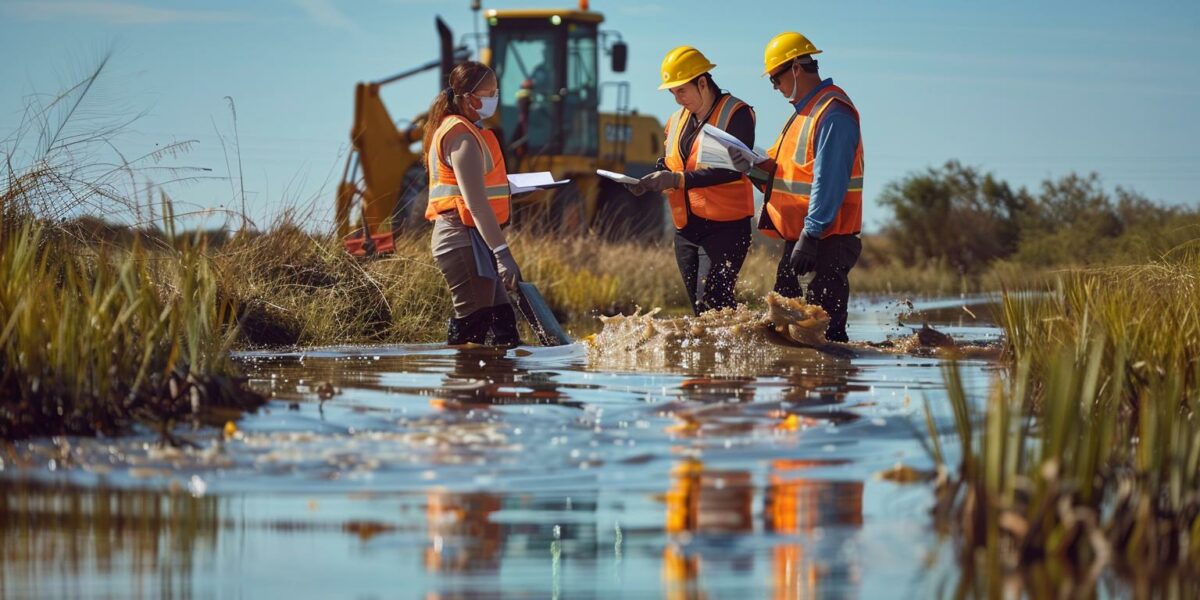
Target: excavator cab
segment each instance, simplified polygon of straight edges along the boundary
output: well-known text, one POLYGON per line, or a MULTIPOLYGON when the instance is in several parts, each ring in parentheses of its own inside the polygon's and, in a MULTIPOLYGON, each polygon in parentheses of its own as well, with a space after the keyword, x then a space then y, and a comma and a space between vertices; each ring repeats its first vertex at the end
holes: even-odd
POLYGON ((599 149, 599 112, 598 26, 602 19, 596 12, 564 11, 551 14, 547 11, 488 11, 491 64, 500 82, 500 127, 506 134, 508 145, 518 163, 529 157, 564 155, 596 157, 599 149))

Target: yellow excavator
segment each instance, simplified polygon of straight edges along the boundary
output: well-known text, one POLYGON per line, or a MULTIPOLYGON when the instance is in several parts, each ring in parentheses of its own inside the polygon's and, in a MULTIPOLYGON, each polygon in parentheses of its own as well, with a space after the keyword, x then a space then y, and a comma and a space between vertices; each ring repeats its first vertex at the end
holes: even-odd
MULTIPOLYGON (((600 29, 604 16, 589 9, 587 0, 581 0, 577 10, 483 10, 487 33, 465 38, 479 49, 477 59, 491 66, 500 80, 499 111, 484 124, 496 130, 503 144, 509 173, 550 171, 556 179, 570 178, 572 183, 555 189, 535 192, 513 201, 513 226, 570 235, 597 232, 612 239, 659 240, 666 232, 666 208, 659 195, 632 196, 623 186, 595 175, 598 168, 639 176, 651 171, 663 148, 663 127, 656 118, 640 115, 629 107, 630 87, 628 81, 600 81, 600 54, 609 56, 613 73, 624 73, 629 50, 617 32, 600 29), (611 94, 612 112, 600 112, 601 96, 611 94)), ((419 115, 401 131, 380 98, 380 88, 424 71, 440 69, 439 89, 445 85, 452 66, 473 56, 468 44, 454 45, 450 28, 438 17, 436 24, 440 42, 440 58, 382 80, 356 85, 352 145, 337 192, 335 214, 338 230, 348 252, 362 256, 391 252, 395 235, 407 227, 421 227, 426 201, 427 174, 420 158, 425 115, 419 115)), ((479 0, 473 0, 471 9, 481 11, 479 0)))

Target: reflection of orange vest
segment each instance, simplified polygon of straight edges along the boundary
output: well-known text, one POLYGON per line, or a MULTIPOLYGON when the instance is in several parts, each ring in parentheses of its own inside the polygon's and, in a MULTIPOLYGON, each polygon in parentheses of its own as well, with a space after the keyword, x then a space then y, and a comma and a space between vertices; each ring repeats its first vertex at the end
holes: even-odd
POLYGON ((481 130, 463 116, 447 115, 433 135, 428 153, 429 188, 429 199, 425 215, 428 220, 435 220, 438 214, 456 209, 463 223, 469 227, 475 227, 475 222, 468 209, 462 192, 448 160, 440 156, 443 138, 448 131, 459 124, 465 125, 469 132, 476 138, 482 152, 485 171, 484 180, 486 194, 499 223, 503 225, 509 220, 510 206, 509 186, 505 164, 498 140, 491 130, 481 130))
MULTIPOLYGON (((744 175, 733 182, 695 189, 676 189, 669 192, 668 200, 674 225, 681 230, 687 223, 688 203, 692 212, 699 217, 716 221, 733 221, 753 215, 753 189, 748 179, 744 175)), ((680 136, 692 113, 682 108, 670 117, 666 127, 665 166, 673 172, 695 171, 699 154, 700 134, 696 135, 685 163, 678 149, 680 136)), ((727 94, 718 100, 706 122, 722 130, 726 130, 733 116, 741 107, 753 110, 742 101, 727 94)))
MULTIPOLYGON (((798 240, 803 231, 805 219, 807 215, 814 176, 815 148, 819 121, 834 102, 841 102, 850 109, 857 121, 858 113, 852 102, 841 88, 831 85, 820 90, 800 111, 793 115, 768 153, 776 162, 776 169, 766 193, 766 211, 770 219, 770 225, 760 223, 763 233, 788 240, 798 240)), ((851 171, 849 185, 836 218, 822 236, 860 233, 862 219, 862 193, 864 172, 863 147, 860 137, 851 171)))

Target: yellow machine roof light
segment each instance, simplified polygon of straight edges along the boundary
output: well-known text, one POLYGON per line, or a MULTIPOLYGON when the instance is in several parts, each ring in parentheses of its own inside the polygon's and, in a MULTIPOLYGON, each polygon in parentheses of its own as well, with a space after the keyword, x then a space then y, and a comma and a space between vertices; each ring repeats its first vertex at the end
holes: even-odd
POLYGON ((530 9, 502 10, 490 9, 485 13, 489 19, 494 18, 498 20, 513 19, 550 19, 557 16, 564 22, 602 23, 605 19, 601 13, 596 12, 576 10, 530 9))

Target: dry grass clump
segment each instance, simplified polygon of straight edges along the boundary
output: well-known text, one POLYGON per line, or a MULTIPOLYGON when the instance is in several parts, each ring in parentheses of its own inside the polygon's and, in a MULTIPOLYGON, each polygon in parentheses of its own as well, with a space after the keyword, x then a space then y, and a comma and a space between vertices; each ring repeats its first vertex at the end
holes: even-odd
POLYGON ((224 408, 253 409, 264 399, 243 386, 228 355, 236 335, 230 305, 217 301, 216 278, 202 247, 154 253, 159 260, 169 257, 169 265, 157 261, 136 241, 129 249, 98 248, 78 255, 68 242, 43 235, 43 226, 29 220, 19 224, 6 221, 0 250, 0 437, 10 439, 42 434, 117 434, 138 423, 158 428, 169 438, 172 423, 187 416, 202 416, 224 408))
MULTIPOLYGON (((254 346, 311 345, 374 342, 409 343, 443 340, 446 321, 451 315, 451 301, 447 287, 430 252, 427 230, 405 232, 396 240, 394 253, 379 258, 361 259, 347 255, 333 237, 307 232, 286 217, 261 233, 238 233, 211 251, 221 279, 221 292, 237 305, 243 344, 254 346)), ((593 328, 596 317, 660 308, 671 315, 691 312, 670 240, 655 244, 607 241, 597 236, 563 237, 526 231, 509 231, 510 242, 525 279, 536 284, 560 320, 567 326, 593 328)), ((854 292, 895 291, 946 293, 962 291, 961 280, 936 270, 914 269, 908 271, 857 269, 850 274, 854 292)), ((735 288, 739 301, 757 309, 773 286, 781 245, 771 240, 752 246, 735 288)))
POLYGON ((688 300, 675 265, 673 251, 668 244, 642 244, 634 242, 611 242, 596 236, 561 238, 547 235, 539 236, 523 232, 513 237, 512 247, 526 279, 535 283, 551 305, 569 320, 591 319, 598 314, 610 315, 625 312, 632 313, 639 307, 669 307, 688 306, 688 300))
MULTIPOLYGON (((1200 252, 1184 246, 1160 261, 1138 267, 1097 269, 1070 274, 1046 296, 1007 296, 1003 321, 1014 363, 1010 376, 989 397, 982 413, 970 405, 954 367, 945 371, 963 456, 958 467, 938 480, 937 523, 959 536, 963 567, 991 592, 998 592, 1004 576, 1025 577, 1036 571, 1075 590, 1089 590, 1107 566, 1148 581, 1169 573, 1200 574, 1200 313, 1193 304, 1200 295, 1200 252)), ((936 437, 932 447, 938 464, 946 464, 936 437)))
POLYGON ((236 235, 213 254, 221 280, 221 290, 238 308, 238 321, 246 345, 328 344, 373 341, 413 342, 434 340, 444 335, 446 319, 452 310, 448 290, 430 254, 426 238, 414 236, 397 239, 395 255, 373 260, 356 259, 343 251, 340 243, 330 237, 315 236, 284 220, 265 233, 236 235))

